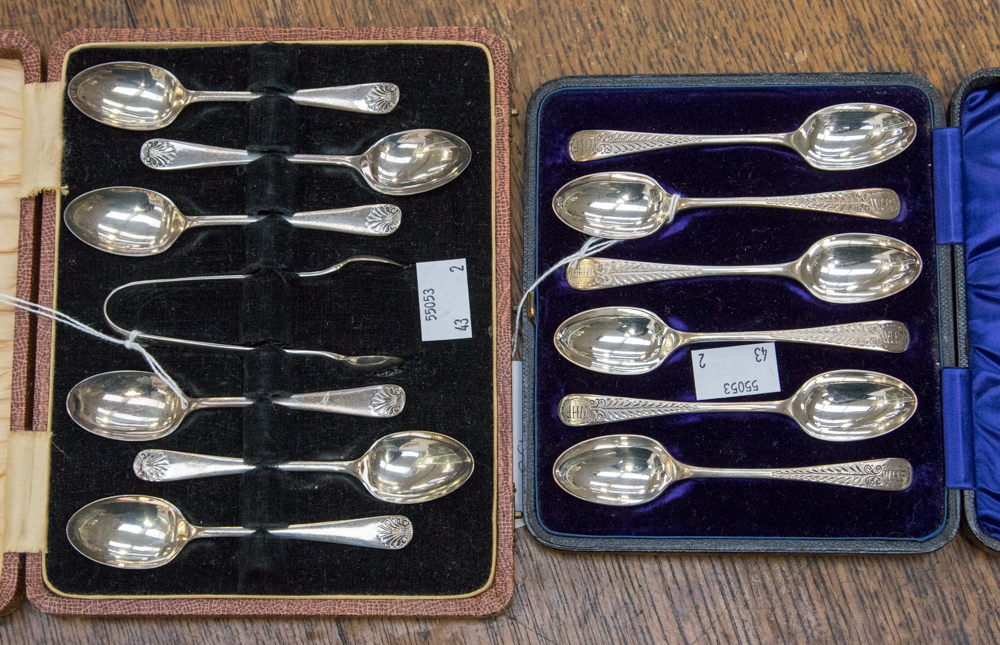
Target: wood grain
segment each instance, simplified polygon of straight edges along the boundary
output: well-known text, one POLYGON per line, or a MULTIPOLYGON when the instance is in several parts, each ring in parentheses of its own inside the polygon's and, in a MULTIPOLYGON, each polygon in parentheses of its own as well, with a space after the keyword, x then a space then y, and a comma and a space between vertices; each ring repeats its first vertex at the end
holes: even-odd
MULTIPOLYGON (((937 553, 913 557, 832 557, 567 554, 545 549, 519 529, 516 548, 517 580, 514 601, 503 615, 485 620, 317 619, 141 620, 54 619, 27 605, 0 622, 0 643, 271 642, 527 643, 890 642, 1000 642, 1000 555, 979 550, 962 535, 937 553)), ((1000 6, 985 0, 875 0, 713 0, 625 0, 617 1, 439 0, 340 2, 273 0, 243 4, 230 0, 87 0, 83 2, 1 0, 0 26, 25 30, 45 48, 61 33, 75 27, 293 26, 334 27, 473 25, 493 30, 507 40, 512 56, 512 106, 523 114, 532 90, 546 80, 566 74, 871 71, 911 71, 927 77, 948 96, 961 78, 980 68, 1000 65, 1000 6)), ((523 120, 514 119, 512 132, 513 246, 521 249, 523 120)), ((520 252, 515 250, 512 266, 516 296, 520 279, 520 252)))

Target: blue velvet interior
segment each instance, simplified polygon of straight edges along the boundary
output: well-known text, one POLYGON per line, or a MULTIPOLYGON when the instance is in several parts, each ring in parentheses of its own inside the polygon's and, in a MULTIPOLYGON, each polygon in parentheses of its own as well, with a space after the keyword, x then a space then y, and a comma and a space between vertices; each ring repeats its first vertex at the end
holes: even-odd
POLYGON ((995 185, 1000 172, 1000 130, 996 127, 1000 116, 1000 92, 993 86, 969 92, 962 105, 961 132, 965 204, 965 223, 967 262, 967 296, 970 343, 976 481, 978 519, 983 531, 1000 539, 1000 476, 996 471, 996 460, 1000 450, 1000 359, 995 350, 1000 342, 1000 330, 995 323, 1000 317, 1000 287, 995 279, 1000 271, 1000 218, 996 217, 1000 199, 995 185))
POLYGON ((799 257, 815 240, 838 232, 875 232, 899 238, 916 247, 924 261, 924 274, 904 294, 872 303, 849 305, 821 303, 796 283, 778 278, 714 278, 685 280, 592 292, 573 291, 561 271, 540 286, 537 316, 536 451, 537 508, 540 522, 552 532, 572 535, 658 537, 662 536, 927 539, 939 530, 947 516, 944 480, 934 213, 930 164, 932 109, 928 96, 919 87, 900 86, 815 86, 575 88, 553 92, 539 109, 538 177, 537 230, 538 268, 543 270, 579 247, 585 238, 559 221, 549 207, 554 193, 563 183, 587 173, 616 170, 641 172, 656 178, 669 190, 689 196, 779 195, 871 187, 893 188, 902 196, 903 214, 889 222, 815 213, 761 209, 717 209, 682 212, 673 225, 641 240, 621 242, 604 256, 690 264, 747 264, 785 262, 799 257), (557 418, 557 403, 566 393, 593 393, 694 401, 690 352, 684 348, 647 376, 611 377, 578 368, 556 354, 551 338, 556 328, 568 315, 609 304, 649 308, 678 330, 723 331, 791 328, 888 318, 904 321, 912 337, 909 351, 896 355, 858 350, 778 343, 777 352, 782 392, 754 399, 786 398, 811 376, 830 369, 866 368, 903 378, 920 399, 918 413, 901 429, 874 440, 834 444, 810 438, 785 416, 728 413, 666 417, 583 428, 567 428, 557 418), (883 457, 905 457, 915 466, 914 482, 906 492, 885 493, 818 484, 739 480, 692 480, 677 484, 652 503, 637 507, 606 507, 580 501, 559 490, 550 473, 557 455, 586 438, 615 433, 645 434, 661 441, 677 459, 693 465, 728 467, 804 466, 883 457), (898 157, 868 169, 843 172, 815 171, 791 150, 762 146, 689 147, 583 163, 572 162, 565 151, 568 138, 577 130, 594 128, 704 134, 785 132, 797 128, 810 113, 824 106, 851 101, 879 102, 900 108, 916 119, 920 132, 911 147, 898 157))

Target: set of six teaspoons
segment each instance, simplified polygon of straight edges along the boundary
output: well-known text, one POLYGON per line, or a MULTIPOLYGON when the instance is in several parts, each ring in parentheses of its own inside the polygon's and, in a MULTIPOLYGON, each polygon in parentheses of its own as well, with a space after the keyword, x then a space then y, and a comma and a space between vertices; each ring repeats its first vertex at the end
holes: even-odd
MULTIPOLYGON (((172 561, 191 538, 249 536, 255 530, 241 527, 199 527, 189 524, 177 507, 165 500, 146 496, 122 495, 94 501, 77 511, 67 523, 67 537, 80 554, 102 564, 125 569, 149 569, 172 561)), ((342 462, 292 461, 274 466, 282 471, 344 473, 358 478, 373 497, 390 503, 411 504, 437 499, 459 488, 471 476, 475 461, 467 448, 455 439, 435 432, 409 431, 382 436, 361 458, 342 462)), ((187 398, 154 373, 120 370, 93 376, 77 384, 67 396, 67 412, 78 425, 99 436, 125 441, 147 441, 161 438, 175 431, 189 412, 209 407, 245 407, 255 402, 247 397, 187 398)), ((63 217, 69 231, 86 244, 112 254, 135 257, 156 255, 167 250, 186 229, 199 226, 246 225, 262 218, 245 215, 185 217, 168 197, 144 188, 116 186, 91 191, 71 201, 63 217)), ((186 90, 171 72, 147 63, 117 62, 88 67, 68 83, 68 98, 82 113, 106 125, 131 130, 152 130, 168 126, 188 103, 207 101, 249 101, 261 96, 250 92, 201 92, 186 90)), ((287 157, 290 162, 340 165, 355 168, 374 191, 393 196, 415 195, 441 186, 456 178, 471 162, 471 150, 464 140, 446 131, 419 129, 388 135, 357 156, 297 154, 287 157)), ((412 539, 413 525, 405 516, 394 515, 269 528, 268 533, 285 537, 383 549, 402 549, 412 539)), ((380 418, 398 416, 405 404, 405 391, 395 384, 293 395, 271 401, 288 408, 380 418)), ((240 459, 160 450, 143 450, 134 460, 135 475, 147 481, 171 481, 247 472, 256 467, 240 459)), ((402 210, 391 204, 371 205, 294 214, 285 218, 294 227, 372 236, 387 236, 399 228, 402 210)), ((165 170, 246 164, 260 156, 255 153, 152 138, 141 147, 141 161, 150 168, 165 170)), ((374 114, 388 114, 397 104, 400 90, 389 82, 302 90, 287 96, 301 105, 374 114)), ((401 363, 393 356, 347 356, 328 351, 285 349, 288 353, 320 355, 360 371, 379 371, 401 363)), ((210 280, 243 280, 246 274, 135 281, 115 288, 104 302, 105 320, 116 332, 130 334, 108 316, 108 302, 118 291, 141 285, 210 280)), ((139 334, 135 341, 245 351, 248 347, 139 334)), ((355 262, 399 263, 375 256, 354 256, 324 270, 298 273, 303 277, 325 276, 355 262)))
MULTIPOLYGON (((723 403, 649 400, 576 393, 563 396, 558 408, 559 419, 568 426, 588 426, 664 415, 730 411, 784 414, 813 438, 828 441, 855 441, 883 435, 903 425, 917 410, 917 397, 910 387, 892 376, 865 370, 835 370, 812 377, 791 397, 782 401, 723 403)), ((565 271, 569 285, 578 290, 606 289, 649 282, 711 276, 770 275, 799 281, 816 298, 831 303, 862 303, 888 297, 908 287, 921 274, 922 258, 909 244, 884 235, 849 233, 825 237, 814 244, 797 260, 780 264, 749 266, 688 266, 587 257, 571 262, 565 271)), ((565 492, 589 502, 617 506, 639 505, 652 501, 674 482, 693 477, 755 478, 821 482, 868 489, 896 491, 910 487, 913 469, 906 459, 893 458, 798 468, 764 469, 699 468, 675 461, 658 441, 641 435, 609 435, 580 442, 559 455, 552 470, 555 480, 565 492)), ((648 374, 679 348, 692 343, 779 341, 819 344, 897 353, 905 351, 910 341, 906 327, 898 321, 882 320, 805 329, 720 333, 696 333, 673 330, 653 312, 633 307, 604 307, 579 313, 565 320, 554 333, 555 347, 564 358, 585 369, 613 375, 648 374)), ((677 212, 691 207, 758 206, 807 210, 886 220, 899 216, 900 200, 893 190, 876 188, 792 196, 698 199, 669 194, 653 177, 629 172, 603 172, 574 179, 558 190, 551 204, 556 215, 571 228, 595 237, 620 240, 642 238, 671 223, 677 212)), ((590 130, 574 133, 568 146, 572 161, 583 162, 678 146, 750 143, 791 147, 817 170, 847 170, 867 167, 897 156, 913 142, 918 128, 910 116, 892 107, 864 102, 829 106, 812 114, 797 131, 780 134, 709 136, 590 130)))

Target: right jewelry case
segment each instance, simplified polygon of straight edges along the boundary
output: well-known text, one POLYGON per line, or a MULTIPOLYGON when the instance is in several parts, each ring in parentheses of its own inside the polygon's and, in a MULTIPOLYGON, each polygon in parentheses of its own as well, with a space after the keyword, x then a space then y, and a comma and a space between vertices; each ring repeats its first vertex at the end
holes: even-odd
POLYGON ((926 552, 944 545, 959 529, 963 489, 969 525, 984 545, 1000 549, 1000 482, 990 466, 1000 453, 1000 405, 990 403, 999 374, 996 301, 997 200, 992 185, 1000 170, 1000 82, 989 70, 967 80, 954 96, 950 128, 939 92, 924 79, 908 74, 572 77, 554 80, 535 91, 527 113, 524 287, 531 290, 523 338, 524 516, 533 535, 552 547, 576 550, 857 552, 926 552))

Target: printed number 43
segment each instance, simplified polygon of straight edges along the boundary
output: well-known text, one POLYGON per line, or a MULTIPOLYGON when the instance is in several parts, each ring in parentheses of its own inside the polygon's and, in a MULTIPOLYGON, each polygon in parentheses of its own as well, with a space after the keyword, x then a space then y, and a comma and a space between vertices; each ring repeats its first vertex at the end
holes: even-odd
POLYGON ((454 327, 456 330, 465 331, 469 328, 469 319, 462 319, 458 319, 454 320, 454 327))

